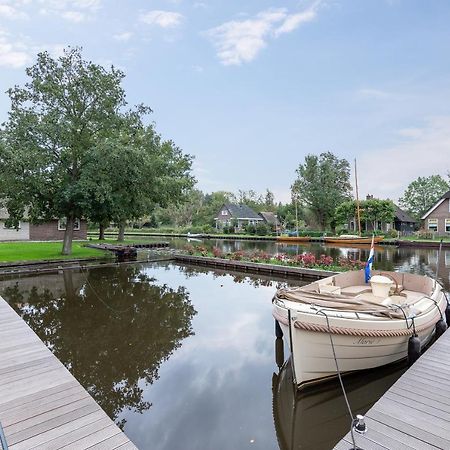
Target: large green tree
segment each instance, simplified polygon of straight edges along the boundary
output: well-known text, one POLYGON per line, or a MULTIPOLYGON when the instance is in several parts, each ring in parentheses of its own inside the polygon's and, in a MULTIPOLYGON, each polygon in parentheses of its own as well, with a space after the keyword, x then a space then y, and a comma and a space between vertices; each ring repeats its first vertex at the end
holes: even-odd
MULTIPOLYGON (((123 118, 122 127, 93 149, 91 161, 87 166, 81 181, 86 200, 85 209, 92 220, 102 225, 113 221, 119 224, 119 240, 124 240, 125 221, 138 219, 146 215, 157 206, 164 206, 183 201, 196 180, 190 174, 192 159, 189 155, 185 155, 172 141, 163 141, 155 131, 153 125, 144 125, 139 111, 126 114, 123 118)), ((147 112, 144 107, 143 112, 147 112)))
MULTIPOLYGON (((376 222, 390 223, 394 220, 395 214, 395 206, 391 200, 368 199, 360 202, 360 214, 361 222, 367 222, 371 224, 372 229, 376 229, 376 222)), ((336 209, 334 219, 335 223, 338 224, 347 225, 348 221, 357 219, 357 205, 355 200, 342 202, 336 209)))
POLYGON ((433 175, 426 177, 419 177, 410 183, 399 201, 402 206, 418 219, 426 213, 446 191, 450 189, 449 183, 448 183, 439 175, 433 175))
POLYGON ((142 117, 151 110, 141 105, 132 111, 122 112, 126 104, 124 91, 121 85, 124 74, 113 67, 109 70, 83 59, 80 48, 70 48, 56 61, 46 51, 38 55, 36 64, 26 70, 29 80, 23 87, 16 86, 8 91, 11 101, 11 109, 8 120, 1 131, 0 168, 3 180, 0 184, 0 198, 4 198, 13 220, 19 221, 27 210, 31 221, 37 221, 65 217, 67 221, 62 254, 71 254, 74 218, 87 217, 103 225, 113 219, 123 227, 126 220, 134 219, 148 212, 152 205, 159 203, 165 205, 180 198, 185 190, 194 183, 190 174, 191 158, 185 155, 170 141, 163 141, 151 125, 145 127, 142 117))
POLYGON ((308 154, 305 158, 305 162, 299 166, 296 172, 298 177, 292 186, 292 195, 299 199, 301 205, 307 207, 313 212, 320 227, 324 230, 331 225, 337 205, 351 198, 350 167, 348 160, 340 159, 330 152, 326 152, 319 155, 308 154))
POLYGON ((121 84, 124 74, 112 67, 109 71, 98 65, 82 59, 81 50, 77 48, 70 48, 56 61, 47 52, 39 53, 35 64, 25 70, 30 80, 23 86, 16 86, 8 90, 11 106, 8 119, 2 130, 2 144, 0 158, 0 167, 3 180, 1 197, 6 198, 6 206, 15 220, 22 218, 27 209, 30 220, 35 221, 66 217, 67 222, 62 254, 70 254, 73 235, 73 226, 76 218, 81 218, 84 212, 81 206, 83 195, 79 183, 84 169, 90 158, 90 151, 116 127, 119 108, 125 105, 125 96, 121 84))

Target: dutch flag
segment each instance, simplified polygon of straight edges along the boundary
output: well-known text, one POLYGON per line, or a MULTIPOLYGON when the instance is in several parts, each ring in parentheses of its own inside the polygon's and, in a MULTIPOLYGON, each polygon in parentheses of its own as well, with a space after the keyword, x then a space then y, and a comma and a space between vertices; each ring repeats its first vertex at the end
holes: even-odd
POLYGON ((370 249, 369 257, 366 264, 365 269, 365 282, 368 283, 371 277, 371 270, 374 258, 374 233, 372 236, 371 248, 370 249))

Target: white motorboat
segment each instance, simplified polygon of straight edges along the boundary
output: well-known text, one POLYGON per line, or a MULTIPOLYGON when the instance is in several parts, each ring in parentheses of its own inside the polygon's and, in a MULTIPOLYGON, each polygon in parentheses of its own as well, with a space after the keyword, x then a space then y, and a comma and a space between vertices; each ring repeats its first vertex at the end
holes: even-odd
POLYGON ((365 283, 364 270, 337 274, 301 287, 285 288, 278 290, 273 300, 273 314, 291 351, 294 382, 299 387, 337 375, 336 359, 341 373, 372 368, 389 364, 408 357, 408 346, 413 353, 420 342, 421 349, 428 344, 437 330, 438 336, 446 329, 445 314, 447 302, 440 284, 430 277, 406 273, 372 271, 371 283, 365 283), (410 342, 411 336, 416 336, 414 342, 410 342))

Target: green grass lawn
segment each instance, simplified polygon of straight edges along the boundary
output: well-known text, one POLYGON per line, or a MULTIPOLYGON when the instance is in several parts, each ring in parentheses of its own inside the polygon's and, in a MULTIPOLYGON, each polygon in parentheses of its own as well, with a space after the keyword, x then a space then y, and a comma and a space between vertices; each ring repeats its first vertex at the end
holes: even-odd
POLYGON ((122 242, 118 243, 115 238, 111 238, 100 241, 97 239, 91 239, 88 241, 73 241, 72 255, 61 255, 62 246, 62 242, 30 242, 26 241, 20 242, 0 242, 0 263, 11 262, 48 260, 88 258, 114 258, 114 253, 85 247, 86 243, 108 243, 117 244, 147 243, 155 242, 155 239, 150 236, 137 236, 133 238, 127 238, 122 242))
POLYGON ((426 242, 440 242, 442 238, 443 242, 450 242, 450 236, 446 237, 437 237, 432 239, 428 239, 420 238, 416 236, 402 236, 398 239, 396 238, 392 238, 386 239, 385 237, 385 240, 390 241, 395 241, 400 240, 405 241, 426 242))
POLYGON ((0 242, 0 262, 36 261, 41 260, 70 259, 84 258, 107 257, 111 255, 100 250, 84 247, 86 241, 73 241, 72 255, 61 255, 62 246, 62 242, 0 242))

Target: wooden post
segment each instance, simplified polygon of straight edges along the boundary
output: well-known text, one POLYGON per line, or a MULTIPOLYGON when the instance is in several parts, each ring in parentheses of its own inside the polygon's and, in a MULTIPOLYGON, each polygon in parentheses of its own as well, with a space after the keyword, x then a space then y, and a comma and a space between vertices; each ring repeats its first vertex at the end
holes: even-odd
POLYGON ((360 212, 360 205, 359 200, 358 185, 357 174, 356 157, 354 161, 355 165, 355 177, 356 197, 357 215, 358 229, 358 233, 360 237, 361 235, 361 231, 360 212))

